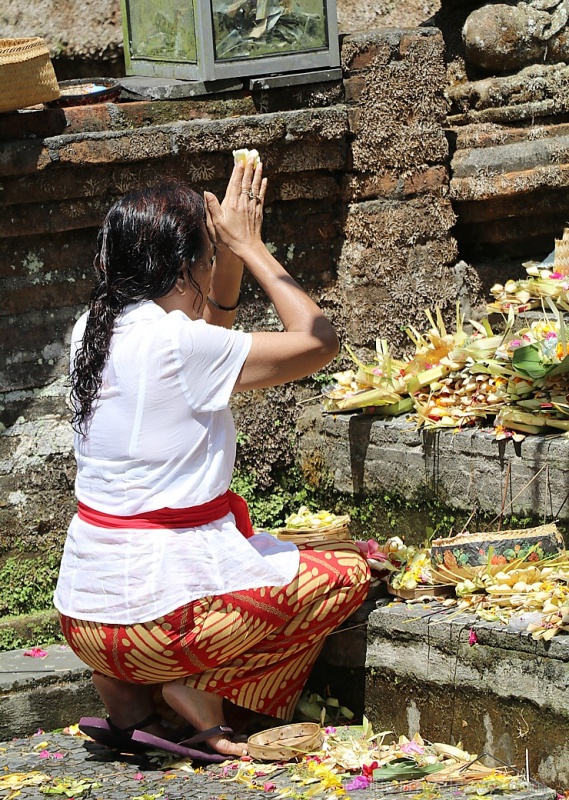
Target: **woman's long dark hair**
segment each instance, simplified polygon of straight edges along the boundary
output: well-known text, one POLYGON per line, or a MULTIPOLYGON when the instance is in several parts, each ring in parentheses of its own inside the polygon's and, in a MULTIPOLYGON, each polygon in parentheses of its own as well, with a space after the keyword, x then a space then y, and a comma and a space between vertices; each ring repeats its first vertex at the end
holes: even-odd
POLYGON ((191 272, 191 266, 205 254, 207 237, 203 199, 189 187, 181 183, 149 188, 128 194, 114 204, 107 214, 98 235, 98 254, 95 260, 98 281, 92 292, 83 341, 76 354, 71 373, 71 397, 74 410, 73 427, 82 434, 101 388, 102 372, 107 360, 115 320, 121 311, 130 303, 162 297, 173 289, 178 278, 184 274, 201 297, 201 291, 191 272))

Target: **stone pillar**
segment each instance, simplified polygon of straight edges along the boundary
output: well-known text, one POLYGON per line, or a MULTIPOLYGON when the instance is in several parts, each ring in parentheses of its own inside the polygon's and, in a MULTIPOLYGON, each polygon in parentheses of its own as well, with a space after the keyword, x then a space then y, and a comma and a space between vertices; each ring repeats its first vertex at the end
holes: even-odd
POLYGON ((349 36, 343 41, 342 56, 351 139, 351 171, 345 176, 344 193, 346 203, 344 227, 345 240, 340 259, 338 289, 341 294, 346 333, 351 345, 373 347, 377 335, 388 339, 396 351, 406 348, 408 341, 400 326, 406 321, 423 326, 425 308, 439 306, 447 313, 454 309, 457 288, 453 267, 456 256, 456 246, 451 231, 455 218, 449 199, 448 147, 443 127, 447 108, 443 90, 445 85, 444 42, 438 29, 426 28, 409 30, 385 30, 349 36))

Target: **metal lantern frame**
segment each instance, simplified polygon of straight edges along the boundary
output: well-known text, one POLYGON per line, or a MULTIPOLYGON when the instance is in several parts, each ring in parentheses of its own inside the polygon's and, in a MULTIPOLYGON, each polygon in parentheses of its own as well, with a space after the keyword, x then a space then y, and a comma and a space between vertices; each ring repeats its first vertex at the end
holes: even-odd
POLYGON ((253 56, 219 60, 215 54, 215 34, 213 16, 213 0, 169 0, 173 9, 180 8, 180 2, 193 3, 196 62, 166 56, 162 58, 137 55, 132 39, 131 9, 136 6, 137 0, 121 0, 124 40, 125 64, 127 75, 175 79, 192 81, 211 82, 255 76, 300 72, 338 67, 340 63, 336 0, 323 0, 326 46, 321 48, 301 50, 273 55, 253 56))

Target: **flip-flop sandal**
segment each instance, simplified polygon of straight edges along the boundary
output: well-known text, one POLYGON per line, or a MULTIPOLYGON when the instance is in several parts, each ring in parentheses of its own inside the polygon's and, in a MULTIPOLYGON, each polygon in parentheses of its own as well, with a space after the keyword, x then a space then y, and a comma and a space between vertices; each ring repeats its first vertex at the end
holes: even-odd
MULTIPOLYGON (((158 712, 153 712, 150 716, 135 725, 122 729, 117 726, 107 717, 106 719, 90 717, 82 717, 79 722, 79 729, 96 742, 115 750, 137 753, 143 752, 148 748, 133 740, 133 733, 153 723, 162 721, 158 712)), ((188 725, 177 731, 178 739, 187 737, 188 733, 195 733, 195 727, 188 725)), ((158 737, 154 738, 167 744, 168 740, 163 740, 158 737)))
POLYGON ((160 750, 183 757, 208 763, 221 763, 233 757, 214 752, 205 741, 215 735, 224 734, 228 737, 234 735, 231 727, 220 725, 197 733, 193 736, 178 743, 165 740, 142 731, 136 729, 132 735, 133 742, 151 748, 160 750), (191 747, 203 743, 203 749, 191 747))

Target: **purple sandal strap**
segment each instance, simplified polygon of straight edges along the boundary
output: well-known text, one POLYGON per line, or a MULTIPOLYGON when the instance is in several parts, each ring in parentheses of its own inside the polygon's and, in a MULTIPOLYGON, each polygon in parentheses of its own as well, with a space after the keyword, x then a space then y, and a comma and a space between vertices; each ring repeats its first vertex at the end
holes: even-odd
POLYGON ((179 742, 179 744, 186 746, 201 743, 214 736, 224 735, 230 738, 235 733, 231 727, 223 725, 218 725, 204 731, 199 731, 189 738, 179 742))

